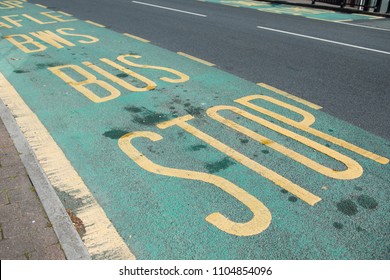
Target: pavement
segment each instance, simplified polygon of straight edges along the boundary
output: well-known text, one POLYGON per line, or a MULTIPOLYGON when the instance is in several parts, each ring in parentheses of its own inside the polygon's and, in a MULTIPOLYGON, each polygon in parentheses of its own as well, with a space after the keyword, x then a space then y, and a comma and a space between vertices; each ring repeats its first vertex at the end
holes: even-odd
POLYGON ((37 194, 36 190, 29 178, 25 168, 10 136, 2 120, 0 120, 0 260, 62 260, 66 259, 65 255, 62 249, 57 236, 37 194))
MULTIPOLYGON (((0 259, 66 259, 65 254, 61 246, 58 238, 44 209, 35 188, 31 182, 24 166, 4 124, 1 121, 0 130, 0 236, 0 259)), ((334 223, 336 229, 343 228, 338 223, 334 223)))

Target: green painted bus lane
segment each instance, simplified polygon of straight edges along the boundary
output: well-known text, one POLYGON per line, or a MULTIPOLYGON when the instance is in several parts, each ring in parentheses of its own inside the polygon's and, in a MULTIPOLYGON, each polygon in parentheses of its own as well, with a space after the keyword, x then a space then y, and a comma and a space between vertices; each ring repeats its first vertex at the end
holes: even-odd
POLYGON ((283 4, 263 2, 258 1, 246 0, 198 0, 201 1, 215 3, 232 6, 239 7, 243 7, 258 10, 262 12, 300 16, 308 18, 329 21, 348 21, 361 20, 378 19, 383 17, 353 13, 355 14, 335 12, 333 11, 315 8, 309 8, 283 4))
MULTIPOLYGON (((0 71, 40 120, 81 177, 127 246, 138 259, 388 259, 388 249, 390 174, 389 170, 390 146, 389 142, 311 107, 280 94, 270 87, 251 83, 230 74, 152 45, 57 12, 50 12, 51 19, 41 13, 50 11, 27 3, 21 8, 1 11, 1 15, 22 20, 19 27, 2 28, 0 71), (54 43, 38 31, 46 31, 48 37, 57 39, 54 43), (43 22, 58 21, 41 25, 30 17, 43 22), (67 41, 57 38, 54 33, 67 41)), ((77 199, 77 190, 67 193, 57 189, 62 202, 77 214, 88 207, 89 200, 77 199)), ((93 237, 87 226, 83 241, 93 237)), ((104 258, 104 253, 96 253, 93 258, 104 258)), ((6 104, 13 100, 3 99, 6 104)))

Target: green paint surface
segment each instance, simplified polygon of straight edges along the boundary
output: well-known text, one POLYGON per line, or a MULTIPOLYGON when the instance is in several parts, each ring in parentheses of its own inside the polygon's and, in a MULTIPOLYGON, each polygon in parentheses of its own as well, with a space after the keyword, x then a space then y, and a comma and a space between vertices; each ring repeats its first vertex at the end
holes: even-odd
POLYGON ((361 14, 353 14, 343 13, 320 9, 314 8, 309 8, 290 5, 274 3, 265 2, 261 2, 249 0, 204 0, 205 2, 209 2, 227 5, 231 5, 259 10, 259 11, 280 14, 284 14, 298 16, 315 19, 331 21, 345 21, 362 20, 375 19, 379 17, 373 16, 361 14))
MULTIPOLYGON (((42 25, 24 20, 23 27, 0 30, 2 36, 63 28, 73 28, 75 33, 98 37, 100 42, 89 44, 80 43, 81 37, 65 37, 76 45, 58 49, 50 46, 43 52, 25 53, 3 38, 0 42, 0 72, 8 79, 51 134, 102 207, 123 239, 138 259, 389 259, 389 228, 390 168, 333 144, 331 148, 357 161, 364 169, 363 176, 353 180, 338 180, 327 177, 231 129, 207 116, 206 110, 217 105, 235 106, 324 145, 328 142, 238 104, 234 99, 255 94, 266 95, 306 110, 317 118, 312 127, 390 159, 390 143, 349 124, 295 102, 266 89, 215 68, 209 67, 150 44, 140 42, 120 34, 79 21, 42 25), (217 211, 236 222, 247 222, 253 217, 247 207, 222 190, 208 183, 153 174, 141 168, 121 151, 117 141, 122 135, 135 131, 149 131, 160 134, 164 139, 154 142, 141 137, 132 141, 133 145, 153 162, 167 167, 197 171, 222 177, 230 181, 260 200, 272 213, 272 224, 261 234, 245 237, 227 234, 205 221, 205 217, 217 211), (322 198, 315 206, 311 206, 199 139, 176 126, 161 131, 155 124, 191 113, 195 118, 188 123, 322 198), (82 62, 91 62, 129 83, 138 86, 145 86, 141 82, 101 62, 100 57, 121 63, 115 60, 121 54, 138 54, 142 58, 132 59, 134 63, 168 67, 186 74, 191 78, 188 82, 174 84, 160 79, 166 77, 173 79, 178 77, 166 71, 126 66, 130 70, 145 76, 157 84, 156 89, 143 92, 131 92, 86 67, 82 62), (46 68, 69 64, 77 65, 93 73, 98 79, 115 86, 121 93, 120 97, 104 103, 94 103, 46 68)), ((345 170, 343 164, 310 148, 252 121, 228 111, 220 111, 221 115, 263 135, 268 138, 335 170, 345 170)), ((38 17, 46 10, 26 3, 23 9, 2 10, 3 15, 27 14, 38 17)), ((298 115, 269 102, 257 100, 253 103, 298 121, 303 118, 298 115)), ((96 86, 87 86, 96 94, 104 96, 108 93, 96 86)), ((69 69, 67 74, 80 82, 85 78, 69 69)))

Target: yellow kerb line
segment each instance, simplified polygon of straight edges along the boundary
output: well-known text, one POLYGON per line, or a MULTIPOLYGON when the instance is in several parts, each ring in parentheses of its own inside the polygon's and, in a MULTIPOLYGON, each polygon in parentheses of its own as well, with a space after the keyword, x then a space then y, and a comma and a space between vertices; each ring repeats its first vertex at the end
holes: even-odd
POLYGON ((58 11, 58 13, 68 16, 73 16, 70 14, 62 11, 58 11))
POLYGON ((39 7, 46 8, 47 10, 47 6, 46 6, 39 4, 34 4, 39 7))
POLYGON ((352 15, 356 15, 360 16, 367 17, 367 19, 382 19, 386 17, 378 16, 368 15, 364 15, 357 13, 352 13, 352 15))
POLYGON ((135 258, 108 218, 103 210, 93 196, 84 182, 55 141, 36 115, 31 110, 23 100, 15 89, 0 72, 0 98, 15 117, 16 122, 26 139, 41 167, 51 184, 55 190, 69 194, 73 199, 85 202, 79 207, 74 209, 78 216, 83 222, 86 228, 86 232, 82 239, 90 255, 95 259, 120 259, 127 260, 135 258))
POLYGON ((305 105, 316 110, 322 109, 322 107, 311 102, 307 101, 303 99, 293 95, 286 92, 273 87, 264 83, 259 83, 256 85, 258 85, 274 92, 281 95, 286 97, 290 99, 305 105))
POLYGON ((145 43, 149 43, 150 41, 134 35, 127 33, 122 33, 126 36, 132 38, 145 43))
POLYGON ((190 55, 182 52, 178 52, 176 53, 180 55, 188 58, 203 64, 211 67, 216 65, 214 64, 204 60, 190 55))
POLYGON ((85 20, 85 22, 89 23, 98 27, 104 28, 105 26, 94 22, 89 20, 85 20))

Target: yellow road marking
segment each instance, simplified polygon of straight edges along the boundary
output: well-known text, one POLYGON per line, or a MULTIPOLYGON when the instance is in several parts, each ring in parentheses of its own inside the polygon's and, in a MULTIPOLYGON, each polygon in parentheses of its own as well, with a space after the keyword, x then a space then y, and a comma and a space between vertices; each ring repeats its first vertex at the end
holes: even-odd
POLYGON ((390 160, 386 158, 366 150, 357 146, 346 141, 327 134, 323 132, 311 127, 304 123, 295 121, 273 112, 271 116, 270 111, 269 111, 261 107, 250 102, 251 101, 257 99, 263 99, 263 95, 253 95, 240 98, 235 100, 235 102, 250 108, 256 111, 270 116, 278 120, 301 130, 323 139, 344 148, 354 152, 381 164, 388 164, 390 160))
POLYGON ((47 6, 46 6, 39 4, 34 4, 39 7, 46 8, 47 10, 47 6))
POLYGON ((354 160, 336 151, 300 135, 279 126, 259 117, 233 106, 216 106, 207 110, 207 114, 212 118, 237 131, 242 133, 260 143, 269 147, 317 172, 334 179, 347 180, 355 179, 361 176, 363 172, 363 168, 354 160), (228 110, 233 112, 290 138, 324 154, 344 164, 347 168, 341 171, 327 167, 307 157, 265 137, 241 125, 218 114, 220 110, 228 110))
POLYGON ((98 27, 104 28, 106 26, 97 23, 89 20, 85 20, 85 22, 89 23, 98 27))
POLYGON ((82 239, 87 248, 90 255, 95 259, 135 259, 135 257, 130 251, 125 243, 107 217, 105 213, 93 196, 81 178, 66 157, 63 152, 37 117, 26 104, 14 88, 0 72, 0 97, 4 103, 15 117, 17 123, 33 151, 40 165, 54 188, 58 191, 67 193, 75 200, 83 201, 84 203, 80 208, 72 209, 83 222, 86 229, 86 233, 82 239))
POLYGON ((124 153, 142 168, 152 173, 167 176, 191 180, 202 181, 214 185, 229 194, 249 208, 253 215, 252 219, 247 222, 236 222, 232 221, 219 212, 214 212, 206 217, 206 221, 212 224, 221 230, 233 235, 242 236, 246 236, 257 235, 269 227, 272 217, 268 208, 255 197, 251 195, 247 192, 224 178, 211 174, 162 166, 154 163, 143 154, 136 149, 131 143, 132 139, 141 137, 149 139, 154 142, 162 139, 162 136, 156 133, 147 131, 130 132, 119 139, 118 144, 124 153))
POLYGON ((209 62, 204 60, 190 55, 182 52, 178 52, 176 53, 182 56, 186 57, 193 60, 206 65, 209 66, 215 66, 215 64, 209 62))
POLYGON ((286 97, 290 99, 305 105, 314 109, 317 110, 321 109, 322 107, 313 103, 298 97, 286 92, 271 86, 264 83, 259 83, 256 85, 258 85, 265 88, 270 90, 276 93, 286 97))
POLYGON ((127 33, 123 33, 125 36, 138 40, 145 43, 149 43, 150 41, 134 35, 127 33))
POLYGON ((58 11, 58 13, 68 16, 74 16, 70 14, 62 11, 58 11))
POLYGON ((267 179, 296 196, 313 207, 318 202, 322 199, 284 177, 260 164, 258 162, 254 161, 237 151, 213 137, 205 133, 191 125, 186 121, 192 120, 194 117, 190 115, 187 115, 157 124, 157 127, 161 129, 165 129, 169 127, 177 125, 184 130, 205 142, 230 157, 267 179))

